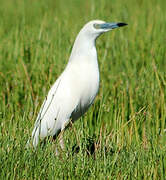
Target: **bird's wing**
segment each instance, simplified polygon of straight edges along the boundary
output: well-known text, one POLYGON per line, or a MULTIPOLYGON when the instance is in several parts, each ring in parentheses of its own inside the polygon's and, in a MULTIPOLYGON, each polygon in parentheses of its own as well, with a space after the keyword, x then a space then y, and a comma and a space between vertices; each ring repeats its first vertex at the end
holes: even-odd
POLYGON ((69 120, 72 113, 76 107, 78 103, 78 98, 76 98, 75 94, 73 94, 73 87, 72 89, 71 79, 65 71, 65 74, 62 74, 57 80, 51 88, 41 107, 35 123, 35 125, 32 134, 33 144, 35 148, 38 145, 39 137, 42 139, 47 136, 54 136, 58 131, 63 129, 65 125, 69 120), (72 97, 71 94, 72 94, 74 95, 72 97))
POLYGON ((51 88, 49 92, 48 93, 48 94, 45 98, 43 103, 41 107, 36 120, 35 125, 38 124, 40 124, 41 120, 43 119, 52 103, 54 99, 55 95, 57 91, 61 80, 60 81, 60 77, 51 88))
POLYGON ((41 127, 41 123, 42 121, 45 117, 46 116, 49 109, 52 105, 54 98, 59 86, 61 79, 60 81, 60 77, 54 84, 49 91, 47 96, 46 96, 42 105, 40 109, 37 117, 35 123, 34 127, 33 134, 35 134, 35 132, 40 125, 41 127))

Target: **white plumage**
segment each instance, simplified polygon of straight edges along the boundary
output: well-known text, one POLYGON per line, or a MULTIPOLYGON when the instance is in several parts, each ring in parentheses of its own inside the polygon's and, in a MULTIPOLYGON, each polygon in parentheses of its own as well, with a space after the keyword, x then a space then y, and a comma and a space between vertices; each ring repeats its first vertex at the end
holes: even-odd
POLYGON ((53 136, 57 135, 60 131, 64 130, 66 125, 70 120, 75 121, 86 112, 93 102, 98 92, 99 86, 99 71, 97 57, 97 53, 95 45, 96 38, 101 34, 117 27, 127 25, 124 23, 108 23, 99 20, 91 21, 84 26, 79 33, 76 39, 70 56, 69 61, 65 69, 53 85, 49 91, 42 105, 36 120, 34 128, 32 134, 32 142, 34 147, 36 147, 39 141, 47 136, 53 136))

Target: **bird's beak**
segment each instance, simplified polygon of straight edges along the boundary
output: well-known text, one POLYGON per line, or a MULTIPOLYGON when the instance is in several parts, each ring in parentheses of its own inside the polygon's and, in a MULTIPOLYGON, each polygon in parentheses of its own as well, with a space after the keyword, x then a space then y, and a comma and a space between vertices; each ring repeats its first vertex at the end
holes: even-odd
POLYGON ((100 24, 100 28, 102 29, 109 30, 117 28, 123 26, 128 25, 125 23, 102 23, 104 24, 100 24))

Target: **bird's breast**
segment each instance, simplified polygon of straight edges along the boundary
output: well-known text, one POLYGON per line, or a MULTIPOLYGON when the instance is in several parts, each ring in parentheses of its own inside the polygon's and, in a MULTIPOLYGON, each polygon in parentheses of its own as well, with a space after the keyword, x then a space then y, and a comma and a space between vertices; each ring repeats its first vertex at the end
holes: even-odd
POLYGON ((71 83, 72 87, 75 87, 72 91, 76 97, 78 97, 76 108, 72 114, 72 118, 74 119, 78 119, 82 114, 84 114, 93 102, 97 94, 99 87, 99 71, 97 61, 95 62, 91 62, 81 61, 81 63, 79 62, 75 63, 70 70, 73 71, 69 74, 72 74, 71 79, 71 83))

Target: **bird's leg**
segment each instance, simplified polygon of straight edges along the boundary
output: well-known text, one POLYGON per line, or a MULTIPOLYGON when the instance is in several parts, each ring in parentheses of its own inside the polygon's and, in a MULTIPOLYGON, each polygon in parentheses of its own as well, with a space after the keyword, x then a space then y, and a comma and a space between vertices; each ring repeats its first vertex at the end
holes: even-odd
POLYGON ((59 154, 58 148, 56 146, 55 151, 55 155, 58 156, 59 154))
POLYGON ((62 130, 59 136, 59 143, 62 150, 64 150, 65 147, 63 139, 64 130, 62 130))
POLYGON ((64 123, 61 128, 61 131, 59 135, 59 143, 62 150, 64 150, 65 146, 64 144, 63 137, 64 131, 68 124, 68 120, 67 122, 66 120, 67 123, 64 123))
POLYGON ((76 131, 75 127, 73 126, 73 122, 71 120, 69 124, 73 131, 75 135, 76 139, 78 145, 80 145, 78 137, 76 131))
POLYGON ((71 128, 73 127, 73 123, 72 120, 70 120, 69 125, 70 129, 71 128))
MULTIPOLYGON (((64 131, 61 131, 58 138, 58 144, 59 144, 61 149, 64 150, 65 147, 63 139, 63 135, 64 131)), ((56 146, 55 153, 57 157, 59 155, 59 151, 57 145, 56 146)))
POLYGON ((62 146, 63 140, 63 134, 61 133, 64 133, 60 130, 61 131, 58 131, 56 135, 53 136, 53 140, 56 141, 55 148, 55 152, 56 156, 59 156, 59 150, 57 149, 59 149, 57 145, 58 144, 60 144, 60 146, 63 150, 62 146))

